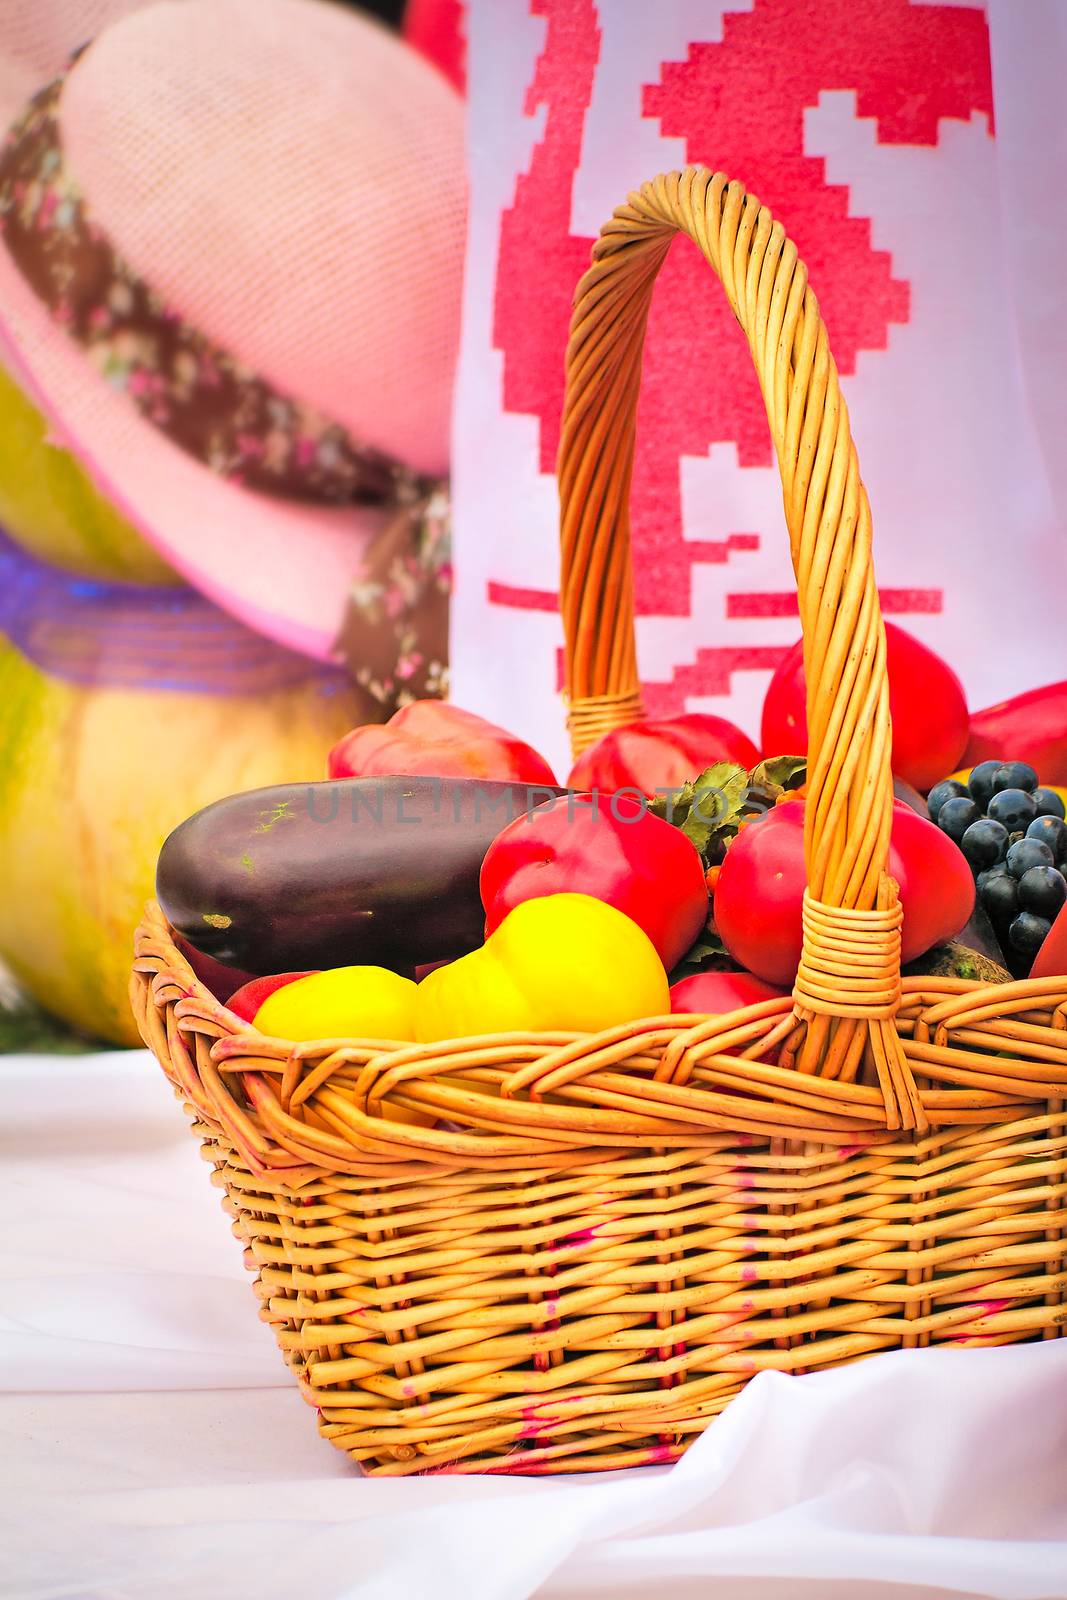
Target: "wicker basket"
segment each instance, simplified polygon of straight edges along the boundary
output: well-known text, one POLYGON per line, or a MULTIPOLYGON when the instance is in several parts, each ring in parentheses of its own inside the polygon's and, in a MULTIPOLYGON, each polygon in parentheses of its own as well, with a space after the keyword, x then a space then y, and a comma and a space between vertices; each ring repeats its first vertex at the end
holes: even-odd
POLYGON ((626 508, 645 322, 656 273, 677 231, 692 237, 718 275, 751 348, 777 450, 805 641, 810 739, 805 947, 793 1001, 770 1001, 724 1018, 659 1017, 594 1036, 508 1035, 388 1048, 361 1039, 291 1046, 262 1036, 221 1007, 196 980, 155 907, 138 932, 131 998, 141 1032, 191 1113, 279 1345, 328 1439, 373 1473, 582 1471, 673 1460, 757 1370, 804 1372, 903 1345, 996 1344, 1059 1334, 1067 1320, 1064 1223, 1067 1164, 1067 978, 984 988, 958 979, 900 979, 897 889, 885 870, 892 803, 884 634, 871 564, 869 512, 827 335, 796 250, 763 206, 724 177, 695 168, 647 183, 606 225, 577 291, 559 472, 570 723, 575 748, 640 714, 626 508))

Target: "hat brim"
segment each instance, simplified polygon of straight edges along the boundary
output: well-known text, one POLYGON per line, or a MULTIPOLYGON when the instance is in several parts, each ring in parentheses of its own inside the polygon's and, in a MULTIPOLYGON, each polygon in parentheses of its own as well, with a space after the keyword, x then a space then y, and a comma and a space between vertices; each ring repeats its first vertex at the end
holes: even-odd
POLYGON ((347 593, 370 543, 389 521, 389 512, 378 508, 322 508, 289 502, 232 485, 182 451, 141 416, 128 396, 109 387, 74 341, 55 324, 0 244, 0 336, 9 368, 48 420, 55 442, 69 448, 112 504, 177 571, 207 597, 263 635, 320 660, 330 659, 341 625, 347 593))

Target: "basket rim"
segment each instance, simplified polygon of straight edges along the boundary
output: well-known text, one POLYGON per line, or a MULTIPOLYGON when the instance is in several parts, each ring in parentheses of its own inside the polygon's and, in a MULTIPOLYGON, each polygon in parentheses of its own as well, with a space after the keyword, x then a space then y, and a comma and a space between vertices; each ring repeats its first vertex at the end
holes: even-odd
MULTIPOLYGON (((992 999, 1013 996, 1018 989, 1035 999, 1063 992, 1062 1008, 1067 1012, 1067 975, 1038 979, 1020 979, 1005 983, 992 983, 971 979, 918 975, 902 976, 902 990, 912 996, 944 991, 945 999, 939 1004, 938 1022, 954 1008, 953 997, 964 999, 987 993, 992 999)), ((175 931, 156 900, 149 900, 136 933, 135 944, 146 934, 164 932, 169 952, 188 973, 190 997, 233 1018, 236 1033, 249 1034, 263 1041, 293 1047, 293 1042, 265 1034, 232 1011, 210 991, 174 942, 175 931)), ((689 1020, 710 1021, 723 1016, 740 1017, 796 1008, 791 995, 732 1009, 729 1013, 685 1012, 638 1019, 618 1026, 631 1028, 659 1022, 673 1023, 680 1016, 689 1020)), ((535 1033, 521 1031, 491 1036, 524 1039, 537 1038, 555 1042, 565 1039, 593 1038, 601 1035, 567 1030, 541 1030, 535 1033)), ((429 1051, 445 1041, 426 1042, 397 1040, 374 1040, 379 1043, 409 1049, 416 1045, 429 1051)), ((297 1042, 297 1049, 309 1051, 337 1044, 339 1040, 324 1038, 297 1042)), ((446 1042, 473 1042, 487 1035, 465 1035, 446 1042)), ((342 1042, 368 1042, 355 1036, 339 1036, 342 1042)), ((146 970, 141 959, 135 956, 134 970, 146 970)), ((747 971, 739 965, 739 975, 747 971)))
POLYGON ((644 1019, 598 1034, 547 1033, 476 1036, 428 1044, 350 1039, 300 1042, 270 1039, 218 1002, 181 953, 159 906, 150 901, 136 938, 130 997, 142 1036, 179 1092, 212 1124, 225 1127, 253 1168, 378 1169, 382 1159, 473 1165, 569 1149, 574 1159, 597 1151, 700 1144, 729 1145, 770 1137, 849 1149, 903 1137, 938 1140, 947 1128, 1036 1116, 1067 1095, 1067 977, 994 985, 958 978, 908 978, 901 1011, 920 1074, 933 1074, 920 1090, 930 1129, 901 1131, 876 1085, 827 1079, 781 1063, 779 1044, 766 1060, 759 1042, 776 1032, 783 1041, 798 1024, 788 995, 718 1016, 690 1013, 644 1019), (342 1107, 353 1128, 349 1140, 323 1136, 314 1161, 299 1108, 334 1091, 340 1081, 351 1095, 342 1107), (954 1031, 980 1032, 984 1026, 1024 1040, 1010 1058, 951 1042, 954 1031), (393 1121, 386 1110, 423 1108, 423 1126, 393 1121), (739 1044, 756 1054, 733 1054, 739 1044))

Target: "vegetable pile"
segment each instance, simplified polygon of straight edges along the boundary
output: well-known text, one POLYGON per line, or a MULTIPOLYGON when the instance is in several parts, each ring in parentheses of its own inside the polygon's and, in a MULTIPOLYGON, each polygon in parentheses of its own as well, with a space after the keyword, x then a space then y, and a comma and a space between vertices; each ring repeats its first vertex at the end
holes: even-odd
MULTIPOLYGON (((327 781, 241 793, 206 808, 175 829, 160 854, 156 893, 186 956, 234 1019, 281 1040, 433 1041, 470 1035, 593 1032, 668 1013, 705 1016, 781 1000, 791 992, 801 954, 806 773, 803 662, 799 649, 788 653, 770 685, 763 720, 764 748, 793 750, 763 759, 746 735, 721 718, 699 714, 641 723, 607 735, 577 760, 564 789, 539 753, 504 729, 446 703, 416 701, 385 725, 355 729, 330 752, 327 781)), ((1063 795, 1040 784, 1036 768, 999 750, 968 772, 945 779, 976 740, 1013 727, 1009 703, 971 719, 956 675, 927 648, 888 624, 888 665, 894 726, 895 788, 888 870, 901 890, 903 961, 918 970, 992 979, 1067 972, 1067 825, 1063 795)), ((1067 751, 1067 684, 1044 694, 1041 748, 1055 747, 1053 701, 1062 707, 1061 743, 1067 751)))

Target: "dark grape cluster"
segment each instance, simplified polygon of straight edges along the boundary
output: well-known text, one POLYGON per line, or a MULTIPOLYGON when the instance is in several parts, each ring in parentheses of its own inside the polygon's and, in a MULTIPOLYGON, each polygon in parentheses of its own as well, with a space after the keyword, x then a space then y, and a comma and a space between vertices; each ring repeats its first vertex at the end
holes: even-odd
POLYGON ((966 784, 950 778, 935 785, 927 797, 930 818, 960 847, 976 879, 978 898, 997 934, 1014 974, 1025 976, 1067 897, 1067 825, 1064 802, 1054 790, 1040 786, 1036 771, 1024 762, 987 760, 974 768, 966 784))

